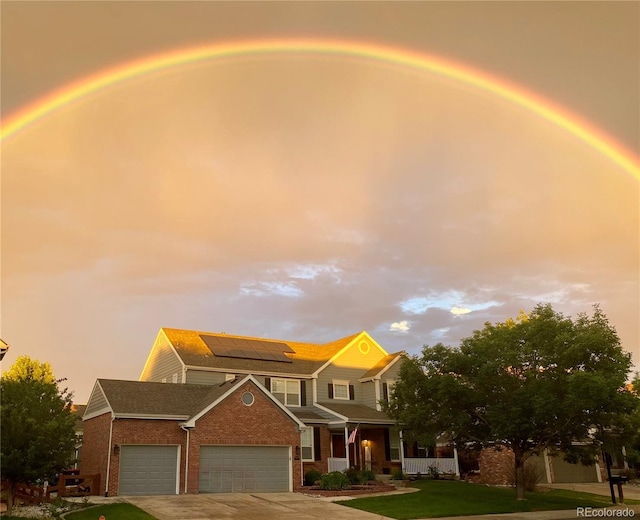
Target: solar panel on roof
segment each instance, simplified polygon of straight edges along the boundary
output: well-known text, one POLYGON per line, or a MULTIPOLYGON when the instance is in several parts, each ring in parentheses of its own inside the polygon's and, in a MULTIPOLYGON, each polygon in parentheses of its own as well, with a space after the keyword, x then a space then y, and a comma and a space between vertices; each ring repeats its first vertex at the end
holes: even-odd
POLYGON ((274 361, 281 362, 293 362, 284 353, 295 353, 295 351, 284 342, 276 342, 219 336, 200 335, 201 338, 215 356, 242 359, 248 359, 274 361))

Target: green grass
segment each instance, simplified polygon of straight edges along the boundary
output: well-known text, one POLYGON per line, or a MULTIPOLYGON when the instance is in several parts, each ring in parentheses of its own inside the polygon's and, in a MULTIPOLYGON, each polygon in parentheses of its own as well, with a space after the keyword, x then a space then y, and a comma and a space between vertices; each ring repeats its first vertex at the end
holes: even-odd
MULTIPOLYGON (((526 501, 517 501, 513 488, 502 488, 452 481, 421 480, 410 485, 421 491, 399 495, 357 499, 338 502, 342 505, 359 509, 401 520, 438 517, 520 512, 566 509, 574 509, 578 507, 605 507, 611 504, 609 497, 564 490, 553 490, 542 492, 531 492, 526 494, 526 501)), ((628 504, 636 504, 640 501, 624 500, 628 504)))
MULTIPOLYGON (((102 514, 106 520, 158 520, 152 516, 135 506, 127 503, 113 503, 115 504, 101 505, 83 509, 67 514, 66 519, 71 520, 98 520, 102 514)), ((42 520, 42 518, 33 518, 19 517, 0 515, 3 520, 42 520)))
POLYGON ((113 503, 115 504, 102 505, 81 510, 68 514, 65 518, 68 520, 98 520, 102 514, 106 520, 156 520, 154 517, 134 505, 126 503, 113 503))

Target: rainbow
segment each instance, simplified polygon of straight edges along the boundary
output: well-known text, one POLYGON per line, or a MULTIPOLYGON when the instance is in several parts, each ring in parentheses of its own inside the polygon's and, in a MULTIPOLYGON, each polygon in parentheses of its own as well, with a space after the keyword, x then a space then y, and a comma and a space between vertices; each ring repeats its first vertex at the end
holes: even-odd
POLYGON ((640 179, 640 159, 611 138, 577 116, 522 88, 464 65, 426 54, 369 43, 324 39, 291 38, 287 39, 265 39, 223 43, 185 48, 146 57, 104 70, 66 85, 9 116, 2 126, 0 137, 2 142, 36 121, 57 111, 75 101, 112 85, 158 71, 196 62, 250 55, 258 56, 279 53, 297 54, 312 53, 353 57, 406 67, 435 74, 458 81, 489 93, 521 107, 546 120, 571 134, 606 157, 625 171, 640 179))

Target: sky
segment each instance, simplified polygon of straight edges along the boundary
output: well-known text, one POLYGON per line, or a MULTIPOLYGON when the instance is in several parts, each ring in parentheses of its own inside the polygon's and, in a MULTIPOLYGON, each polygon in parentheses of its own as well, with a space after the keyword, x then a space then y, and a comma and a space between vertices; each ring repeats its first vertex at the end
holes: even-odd
MULTIPOLYGON (((65 377, 79 404, 87 401, 96 378, 137 379, 161 326, 322 344, 366 329, 388 352, 419 353, 424 345, 456 344, 487 322, 499 322, 544 302, 573 317, 599 303, 638 366, 640 357, 639 178, 569 132, 501 97, 440 74, 392 63, 330 53, 280 52, 206 60, 154 72, 108 86, 41 118, 1 142, 2 221, 0 336, 11 345, 1 370, 24 354, 51 364, 57 377, 65 377)), ((499 79, 562 108, 637 158, 640 154, 640 2, 13 2, 1 2, 1 109, 4 122, 47 95, 85 77, 137 59, 196 46, 289 38, 357 42, 436 57, 499 79)))

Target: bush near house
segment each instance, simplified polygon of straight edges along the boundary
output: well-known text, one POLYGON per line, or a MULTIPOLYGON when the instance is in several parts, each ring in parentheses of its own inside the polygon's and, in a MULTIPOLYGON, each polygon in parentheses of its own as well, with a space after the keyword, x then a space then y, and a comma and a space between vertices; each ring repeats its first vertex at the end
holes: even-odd
POLYGON ((304 478, 304 482, 306 486, 312 486, 316 484, 316 482, 320 480, 322 475, 319 471, 315 470, 311 470, 306 472, 304 478))
POLYGON ((349 480, 345 473, 338 471, 333 472, 322 475, 320 479, 321 483, 320 485, 321 489, 326 490, 343 490, 348 488, 350 484, 349 480))

